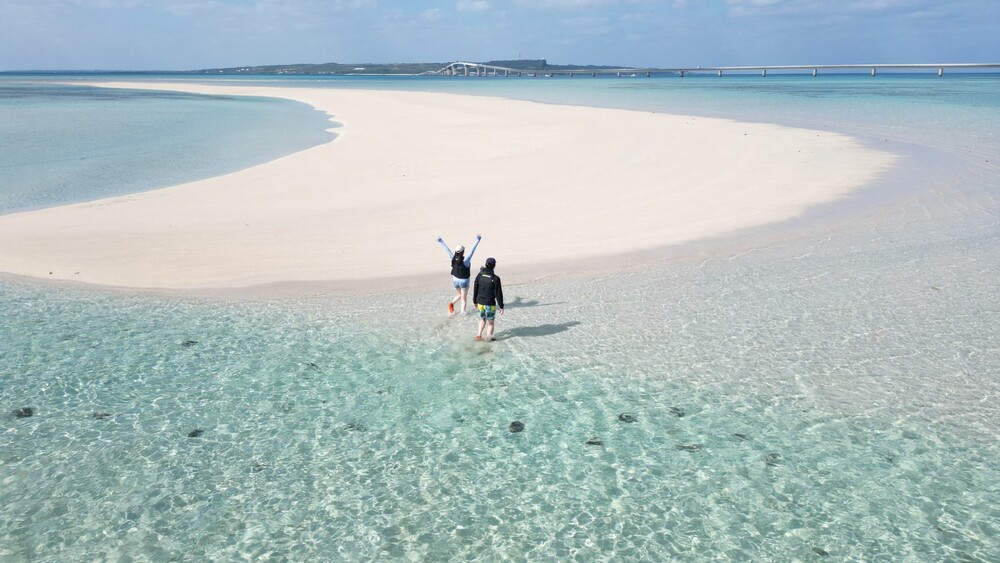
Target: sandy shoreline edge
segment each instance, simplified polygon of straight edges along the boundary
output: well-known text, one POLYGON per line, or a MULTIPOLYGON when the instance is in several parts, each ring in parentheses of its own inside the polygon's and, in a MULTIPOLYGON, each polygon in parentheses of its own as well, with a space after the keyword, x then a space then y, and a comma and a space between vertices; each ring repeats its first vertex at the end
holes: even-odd
POLYGON ((485 237, 473 261, 496 256, 500 266, 542 275, 585 261, 609 261, 624 253, 639 253, 786 220, 814 206, 835 201, 876 180, 897 158, 842 134, 764 124, 626 110, 557 105, 456 94, 391 91, 147 83, 99 83, 106 87, 171 90, 205 94, 279 97, 304 102, 330 114, 340 126, 332 142, 230 174, 143 193, 0 216, 0 271, 19 276, 143 290, 208 292, 257 288, 256 293, 290 294, 295 284, 321 291, 359 291, 388 279, 422 286, 448 276, 447 256, 434 240, 439 233, 451 244, 469 244, 477 231, 485 237))

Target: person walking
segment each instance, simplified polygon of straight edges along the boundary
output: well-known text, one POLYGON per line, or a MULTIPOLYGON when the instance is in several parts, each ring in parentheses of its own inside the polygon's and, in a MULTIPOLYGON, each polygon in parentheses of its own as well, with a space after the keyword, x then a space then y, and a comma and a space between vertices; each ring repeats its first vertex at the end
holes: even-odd
POLYGON ((496 260, 492 257, 488 257, 475 280, 473 295, 473 300, 480 313, 480 318, 476 340, 481 340, 484 330, 487 329, 487 340, 492 341, 494 338, 495 318, 498 310, 500 315, 503 315, 504 305, 501 280, 495 273, 496 260))
POLYGON ((481 235, 477 233, 475 242, 469 252, 468 256, 465 256, 465 247, 459 244, 453 253, 440 235, 437 240, 447 252, 451 261, 451 267, 452 281, 456 294, 448 304, 449 314, 455 314, 455 304, 461 301, 461 313, 465 314, 467 306, 467 296, 470 285, 471 271, 471 261, 475 251, 481 239, 481 235))

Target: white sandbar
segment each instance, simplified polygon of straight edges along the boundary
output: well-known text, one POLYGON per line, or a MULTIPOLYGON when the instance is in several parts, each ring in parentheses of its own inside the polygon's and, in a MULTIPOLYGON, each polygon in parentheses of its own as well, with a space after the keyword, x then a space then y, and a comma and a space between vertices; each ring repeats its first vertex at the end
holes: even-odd
POLYGON ((795 217, 811 206, 836 200, 871 182, 891 165, 895 157, 840 134, 772 125, 634 111, 553 105, 504 99, 436 93, 182 84, 105 83, 101 86, 183 91, 207 94, 270 96, 302 101, 329 113, 342 126, 335 141, 231 174, 144 193, 0 216, 0 271, 24 276, 132 288, 183 290, 244 287, 287 282, 344 282, 436 274, 448 284, 448 259, 434 239, 440 233, 450 245, 469 244, 477 231, 484 235, 474 265, 491 256, 498 258, 498 273, 515 265, 522 271, 552 271, 560 263, 665 247, 795 217))

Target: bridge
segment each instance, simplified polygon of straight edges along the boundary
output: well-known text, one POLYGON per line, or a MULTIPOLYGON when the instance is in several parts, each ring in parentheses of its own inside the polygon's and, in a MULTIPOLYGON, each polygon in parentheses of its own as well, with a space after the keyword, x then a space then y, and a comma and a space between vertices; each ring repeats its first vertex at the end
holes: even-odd
POLYGON ((1000 63, 895 64, 799 65, 691 67, 661 68, 616 68, 594 69, 589 68, 548 70, 527 70, 470 62, 458 61, 426 74, 449 76, 479 76, 530 77, 543 76, 550 77, 559 75, 571 77, 591 75, 589 76, 644 77, 671 75, 683 77, 687 74, 702 73, 713 73, 721 77, 725 72, 738 73, 759 73, 766 78, 768 71, 789 72, 802 71, 817 76, 820 71, 870 71, 872 76, 876 76, 879 70, 920 70, 937 71, 938 76, 943 76, 945 69, 983 70, 1000 69, 1000 63))

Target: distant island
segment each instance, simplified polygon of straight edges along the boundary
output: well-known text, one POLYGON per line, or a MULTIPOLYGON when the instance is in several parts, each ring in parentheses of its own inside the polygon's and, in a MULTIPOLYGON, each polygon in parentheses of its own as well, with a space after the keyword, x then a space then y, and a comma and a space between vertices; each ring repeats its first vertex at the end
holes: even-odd
POLYGON ((810 72, 814 77, 823 72, 869 73, 873 76, 884 70, 898 73, 935 72, 942 77, 945 70, 965 72, 1000 72, 1000 63, 917 63, 758 65, 744 66, 695 66, 663 68, 605 65, 551 65, 544 59, 519 59, 514 60, 495 60, 483 62, 461 61, 426 63, 340 63, 263 65, 189 70, 143 70, 30 70, 10 71, 0 70, 0 74, 34 74, 43 75, 71 73, 77 74, 148 75, 217 75, 339 76, 362 75, 389 76, 423 75, 508 76, 572 76, 579 74, 626 77, 698 74, 759 74, 766 77, 769 72, 783 73, 810 72))
MULTIPOLYGON (((276 75, 414 75, 435 73, 450 64, 453 61, 438 63, 371 63, 349 64, 340 63, 298 64, 231 67, 186 71, 186 73, 222 75, 241 74, 276 75)), ((483 65, 508 68, 528 72, 538 73, 597 69, 608 68, 607 66, 583 65, 551 65, 544 59, 520 59, 518 60, 499 60, 476 63, 483 65)))

